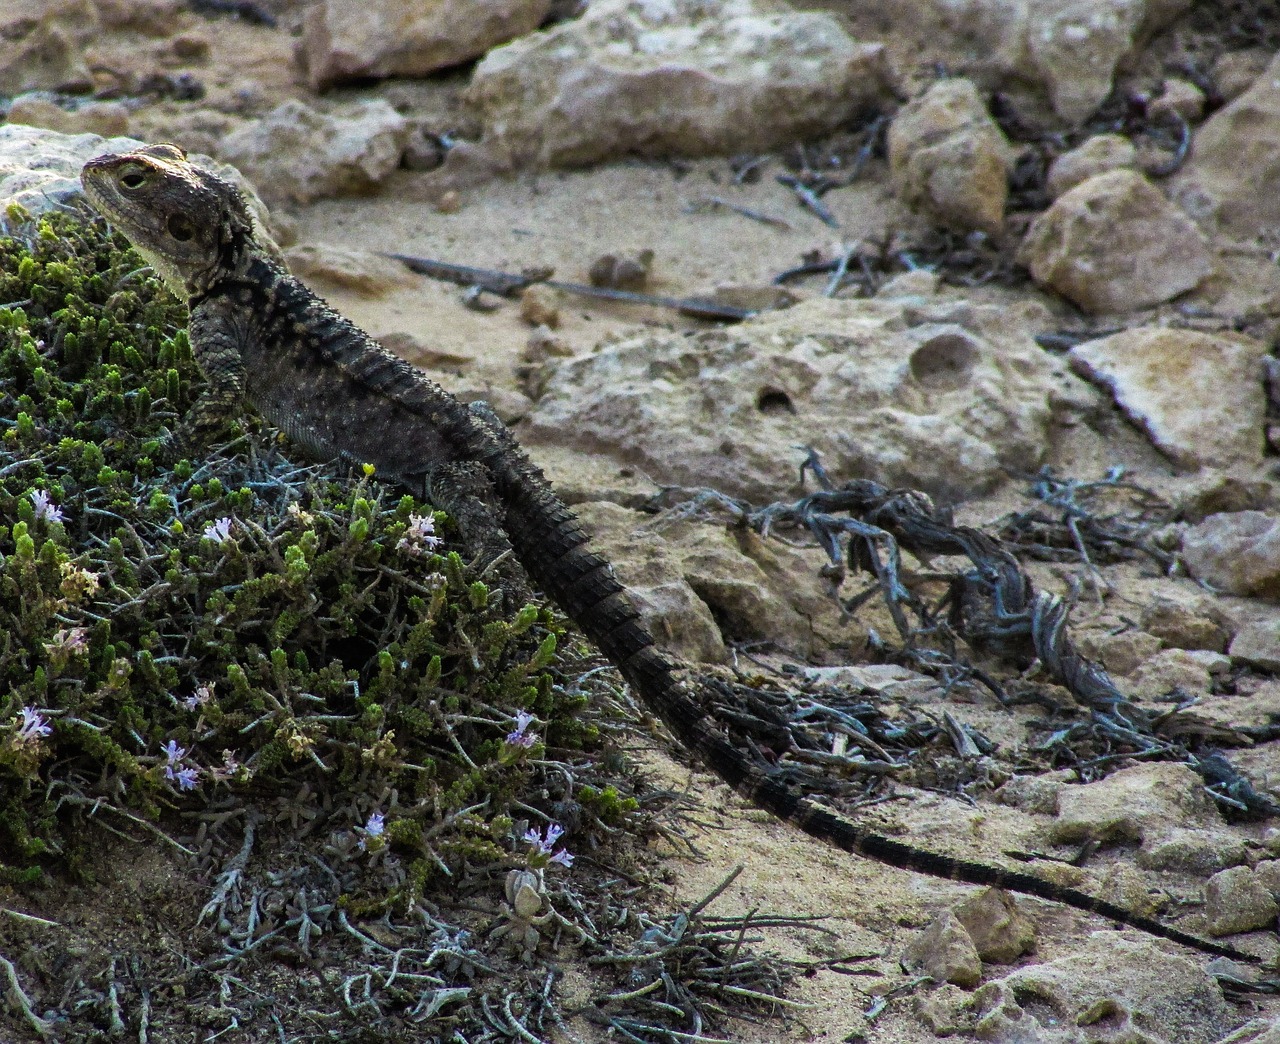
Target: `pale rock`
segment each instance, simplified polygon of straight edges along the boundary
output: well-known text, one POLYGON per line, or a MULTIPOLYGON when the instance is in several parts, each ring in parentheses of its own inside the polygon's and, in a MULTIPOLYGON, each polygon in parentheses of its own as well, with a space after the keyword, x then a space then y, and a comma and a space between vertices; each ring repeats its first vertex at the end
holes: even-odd
POLYGON ((325 196, 366 191, 384 179, 397 167, 409 130, 408 121, 381 99, 359 103, 344 114, 322 114, 296 99, 284 102, 260 120, 232 131, 221 143, 220 153, 225 160, 238 166, 267 193, 269 199, 303 203, 325 196))
POLYGON ((97 34, 99 27, 98 13, 90 0, 6 0, 0 7, 0 97, 17 95, 32 90, 73 90, 92 85, 92 79, 82 50, 97 34))
POLYGON ((634 600, 644 622, 664 649, 689 662, 725 662, 728 655, 717 625, 705 602, 695 594, 684 577, 679 554, 660 533, 646 532, 643 539, 636 539, 635 530, 647 519, 636 512, 609 502, 591 502, 577 505, 575 510, 581 522, 592 537, 593 545, 612 565, 634 600))
POLYGON ((1280 671, 1280 615, 1248 621, 1240 627, 1229 648, 1229 654, 1235 660, 1253 667, 1274 672, 1280 671))
POLYGON ((1230 667, 1231 658, 1220 653, 1179 649, 1164 649, 1152 655, 1129 674, 1127 688, 1130 695, 1138 699, 1157 700, 1177 690, 1189 696, 1205 696, 1210 691, 1213 673, 1222 673, 1230 667))
POLYGON ((418 77, 480 57, 494 47, 533 31, 547 17, 551 0, 366 0, 358 4, 343 0, 321 0, 307 10, 299 53, 312 87, 316 89, 351 80, 397 76, 418 77))
POLYGON ((1106 866, 1096 884, 1087 885, 1085 890, 1096 894, 1104 900, 1141 916, 1158 918, 1168 905, 1168 894, 1152 887, 1148 875, 1130 863, 1121 861, 1112 863, 1106 866))
POLYGON ((1280 860, 1272 859, 1259 861, 1254 867, 1254 871, 1258 880, 1274 898, 1280 901, 1280 860))
POLYGON ((1111 930, 1090 933, 1082 951, 1056 960, 1019 967, 1003 978, 983 984, 970 998, 967 1005, 978 1014, 971 1031, 974 1039, 999 1044, 1211 1044, 1237 1025, 1240 1020, 1203 962, 1167 951, 1154 941, 1132 941, 1111 930))
POLYGON ((957 78, 938 81, 927 92, 904 106, 893 119, 888 134, 889 163, 895 189, 902 201, 943 225, 961 232, 979 230, 995 238, 1002 230, 1013 152, 1000 128, 991 117, 976 86, 969 79, 957 78))
POLYGON ((1076 635, 1078 648, 1085 657, 1100 662, 1111 675, 1129 676, 1161 649, 1162 643, 1159 638, 1140 630, 1130 629, 1116 633, 1106 631, 1081 629, 1076 635))
POLYGON ((1097 782, 1064 787, 1059 793, 1059 815, 1050 828, 1054 842, 1109 841, 1139 842, 1165 836, 1171 823, 1177 823, 1185 827, 1221 827, 1221 819, 1211 799, 1205 794, 1203 778, 1184 764, 1156 763, 1123 769, 1097 782))
MULTIPOLYGON (((1209 515, 1203 522, 1184 531, 1180 556, 1192 577, 1218 592, 1246 596, 1280 597, 1280 520, 1271 514, 1257 510, 1209 515)), ((1232 656, 1240 637, 1239 633, 1232 645, 1232 656)))
POLYGON ((927 929, 908 945, 906 952, 907 959, 922 966, 922 970, 938 983, 949 983, 968 988, 976 986, 982 978, 982 962, 968 932, 952 911, 946 911, 934 920, 927 929))
POLYGON ((867 478, 956 498, 998 487, 1010 473, 1034 472, 1042 461, 1053 423, 1073 395, 1093 393, 1034 343, 1029 333, 1043 313, 976 304, 959 307, 909 298, 858 300, 816 298, 782 311, 759 315, 731 329, 685 334, 648 331, 602 344, 593 354, 561 363, 551 377, 522 437, 529 443, 566 444, 640 468, 657 483, 713 488, 762 503, 792 494, 796 484, 797 444, 815 443, 831 475, 867 478))
POLYGON ((1216 514, 1268 509, 1276 503, 1275 491, 1271 483, 1261 479, 1213 470, 1174 477, 1169 484, 1169 492, 1174 496, 1174 514, 1189 523, 1198 524, 1211 515, 1216 514))
POLYGON ((1051 198, 1055 199, 1092 177, 1115 170, 1136 168, 1137 162, 1137 151, 1129 137, 1115 133, 1101 133, 1090 137, 1076 147, 1058 156, 1051 165, 1046 176, 1046 189, 1051 198))
POLYGON ((1267 887, 1251 867, 1235 866, 1214 874, 1205 884, 1205 912, 1209 934, 1217 936, 1229 935, 1261 928, 1273 927, 1280 907, 1267 887))
POLYGON ((1173 197, 1192 217, 1225 234, 1250 241, 1280 226, 1280 54, 1246 92, 1211 116, 1196 130, 1189 158, 1173 180, 1173 197))
POLYGON ((876 297, 883 298, 905 297, 910 298, 928 298, 936 295, 941 285, 941 278, 939 274, 924 268, 918 268, 896 274, 887 279, 876 291, 876 297))
POLYGON ((1216 1044, 1280 1044, 1280 1016, 1273 1018, 1262 1017, 1250 1019, 1227 1036, 1216 1042, 1216 1044))
POLYGON ((366 250, 322 244, 305 244, 292 247, 285 252, 285 258, 291 271, 304 280, 326 283, 349 290, 366 297, 379 297, 394 289, 417 285, 417 278, 402 265, 390 259, 366 250))
POLYGON ((1125 414, 1148 435, 1154 446, 1182 469, 1192 470, 1207 466, 1239 464, 1253 465, 1262 463, 1267 402, 1261 373, 1268 346, 1259 340, 1233 333, 1207 333, 1183 329, 1148 327, 1128 330, 1081 344, 1070 350, 1069 359, 1076 372, 1110 391, 1125 414))
POLYGON ((1210 70, 1210 76, 1220 96, 1227 102, 1233 101, 1247 91, 1266 70, 1274 55, 1265 48, 1259 47, 1237 51, 1228 51, 1218 57, 1210 70))
POLYGON ((562 296, 558 290, 537 283, 526 288, 521 295, 520 312, 522 320, 536 327, 544 327, 553 330, 560 327, 562 296))
POLYGON ((927 992, 913 991, 915 1013, 930 1033, 937 1037, 951 1037, 957 1034, 970 1033, 976 1020, 969 1008, 969 993, 952 984, 945 984, 927 992))
POLYGON ((1121 169, 1093 176, 1062 195, 1033 223, 1019 252, 1037 282, 1067 297, 1089 313, 1126 312, 1162 303, 1196 287, 1213 271, 1209 251, 1197 226, 1152 184, 1136 171, 1121 169))
POLYGON ((1204 877, 1227 867, 1235 866, 1243 862, 1247 853, 1247 846, 1243 839, 1224 830, 1173 828, 1162 835, 1146 839, 1136 855, 1137 865, 1145 869, 1182 872, 1204 877))
POLYGON ((1188 604, 1165 596, 1157 596, 1147 603, 1138 620, 1142 630, 1159 638, 1168 646, 1190 650, 1203 650, 1218 653, 1224 652, 1232 634, 1232 624, 1228 617, 1208 599, 1200 598, 1188 604))
POLYGON ((942 65, 962 70, 985 90, 1032 94, 1037 103, 1047 100, 1060 121, 1077 125, 1093 113, 1112 91, 1116 67, 1133 56, 1138 45, 1151 34, 1169 24, 1191 6, 1191 0, 973 0, 914 0, 910 3, 885 4, 874 0, 846 0, 846 5, 859 9, 893 34, 927 40, 928 55, 942 57, 942 65))
POLYGON ((1036 942, 1034 925, 1018 909, 1011 895, 1000 889, 988 888, 965 900, 954 909, 954 915, 964 928, 981 960, 994 963, 1007 964, 1034 950, 1036 942))
POLYGON ((1059 809, 1059 793, 1073 775, 1069 772, 1054 772, 1043 775, 1014 775, 997 789, 994 796, 999 803, 1018 808, 1031 813, 1056 816, 1059 809))
POLYGON ((129 131, 129 109, 120 102, 87 102, 70 109, 64 108, 48 98, 34 92, 14 98, 7 117, 10 124, 24 124, 53 130, 65 134, 95 134, 106 138, 127 136, 129 131))
POLYGON ((185 6, 178 0, 94 0, 96 10, 103 26, 113 30, 129 30, 153 37, 169 37, 181 23, 185 6))
POLYGON ((492 50, 476 67, 464 101, 484 127, 483 145, 505 165, 582 165, 622 155, 699 155, 768 150, 787 142, 830 132, 864 109, 889 100, 884 46, 855 42, 837 18, 824 12, 797 12, 754 0, 594 0, 581 16, 492 50))
POLYGON ((1158 120, 1172 116, 1189 123, 1199 120, 1203 113, 1206 100, 1204 92, 1194 84, 1184 79, 1171 78, 1164 81, 1160 95, 1150 102, 1147 109, 1148 118, 1158 120))

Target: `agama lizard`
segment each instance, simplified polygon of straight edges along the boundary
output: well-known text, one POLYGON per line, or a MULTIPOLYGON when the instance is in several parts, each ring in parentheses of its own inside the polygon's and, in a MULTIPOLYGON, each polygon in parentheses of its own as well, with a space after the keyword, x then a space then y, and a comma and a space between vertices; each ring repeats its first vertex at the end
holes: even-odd
POLYGON ((488 412, 467 407, 415 368, 388 351, 287 272, 258 239, 258 229, 242 194, 228 182, 188 162, 178 146, 162 144, 90 160, 83 169, 82 182, 93 205, 127 236, 173 292, 190 305, 189 340, 208 384, 179 429, 181 444, 196 446, 246 401, 313 457, 374 464, 377 473, 450 511, 468 543, 488 561, 514 556, 527 573, 602 651, 646 704, 684 745, 748 800, 841 849, 906 869, 977 885, 991 885, 1063 903, 1204 952, 1255 964, 1259 958, 1186 933, 1093 896, 1022 873, 933 853, 866 830, 807 799, 728 742, 680 679, 676 665, 658 649, 631 598, 606 561, 592 550, 583 528, 500 421, 488 412))

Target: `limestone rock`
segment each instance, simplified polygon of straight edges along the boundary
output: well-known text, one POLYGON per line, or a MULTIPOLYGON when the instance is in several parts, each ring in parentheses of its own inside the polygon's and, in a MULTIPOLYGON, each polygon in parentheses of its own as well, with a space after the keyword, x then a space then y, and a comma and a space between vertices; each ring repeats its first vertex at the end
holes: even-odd
POLYGON ((976 1039, 997 1044, 1121 1044, 1214 1044, 1240 1021, 1215 981, 1198 960, 1167 952, 1151 941, 1132 942, 1114 931, 1099 931, 1090 935, 1083 952, 1052 961, 1020 967, 1004 977, 982 985, 967 1001, 967 1007, 978 1015, 971 1032, 976 1039))
POLYGON ((1219 56, 1213 65, 1210 74, 1220 96, 1227 102, 1233 101, 1247 91, 1265 72, 1273 57, 1272 53, 1261 47, 1242 50, 1228 51, 1219 56))
POLYGON ((1123 135, 1112 133, 1105 133, 1092 136, 1073 149, 1057 157, 1049 168, 1046 180, 1046 188, 1051 198, 1056 198, 1092 177, 1115 170, 1135 167, 1137 163, 1137 152, 1131 140, 1123 135))
POLYGON ((78 175, 84 163, 91 157, 108 153, 125 152, 140 146, 141 142, 125 138, 106 140, 92 133, 69 136, 51 130, 20 124, 0 124, 0 207, 14 200, 35 215, 57 206, 71 202, 83 195, 78 175))
POLYGON ((1250 621, 1241 626, 1230 646, 1229 653, 1234 660, 1268 671, 1280 671, 1280 617, 1273 616, 1250 621))
POLYGON ((379 297, 395 288, 416 285, 416 278, 402 264, 365 250, 317 244, 306 244, 292 247, 285 252, 285 259, 294 274, 307 281, 323 282, 351 290, 365 297, 379 297))
POLYGON ((1280 55, 1246 92, 1210 117, 1195 133, 1191 155, 1174 180, 1174 197, 1190 215, 1230 235, 1251 240, 1280 223, 1280 55))
POLYGON ((904 202, 948 227, 964 232, 977 229, 994 237, 1001 232, 1008 189, 1007 175, 1012 162, 1012 151, 1003 133, 989 114, 976 86, 970 80, 958 78, 939 81, 920 97, 907 104, 894 118, 888 133, 889 162, 896 190, 904 202))
POLYGON ((1159 638, 1167 645, 1180 649, 1224 652, 1232 634, 1231 621, 1209 599, 1198 599, 1190 605, 1167 597, 1157 596, 1143 608, 1139 621, 1142 630, 1159 638))
POLYGON ((578 505, 575 510, 598 550, 613 566, 635 600, 644 621, 663 648, 690 662, 724 662, 728 657, 722 637, 707 604, 695 594, 684 577, 679 554, 660 533, 646 532, 644 540, 635 539, 635 529, 647 519, 628 509, 608 502, 592 502, 578 505))
POLYGON ((1245 841, 1225 830, 1172 828, 1160 836, 1145 842, 1137 854, 1136 861, 1140 867, 1152 870, 1172 870, 1205 877, 1222 869, 1242 863, 1247 853, 1245 841))
POLYGON ((1221 826, 1221 819, 1211 800, 1204 792, 1204 781, 1188 766, 1180 764, 1147 764, 1121 770, 1106 778, 1093 783, 1063 787, 1059 793, 1059 815, 1050 828, 1053 841, 1068 843, 1087 840, 1140 842, 1164 837, 1171 823, 1185 828, 1196 826, 1221 826))
POLYGON ((129 131, 129 110, 120 102, 88 102, 69 109, 62 107, 48 98, 36 93, 28 93, 13 99, 8 115, 8 121, 13 124, 24 124, 54 130, 64 134, 94 134, 109 138, 127 136, 129 131))
POLYGON ((1123 168, 1094 176, 1062 195, 1031 225, 1019 255, 1037 282, 1062 294, 1090 313, 1124 312, 1159 304, 1196 287, 1212 270, 1206 242, 1192 221, 1172 204, 1142 174, 1123 168))
POLYGON ((1178 649, 1165 649, 1156 653, 1142 663, 1130 674, 1127 687, 1130 694, 1137 699, 1157 700, 1177 690, 1188 695, 1205 696, 1210 691, 1213 674, 1225 672, 1230 666, 1230 658, 1219 653, 1178 649))
POLYGON ((1156 447, 1184 470, 1214 465, 1261 463, 1264 450, 1264 426, 1267 406, 1261 366, 1269 348, 1263 342, 1241 335, 1163 328, 1136 328, 1080 344, 1068 354, 1074 370, 1110 391, 1126 415, 1146 433, 1156 447))
POLYGON ((1046 321, 1038 308, 1021 316, 1016 308, 925 302, 910 298, 843 300, 820 298, 748 320, 733 329, 687 335, 649 331, 600 346, 594 354, 562 362, 550 376, 522 437, 531 444, 546 441, 613 455, 623 465, 642 468, 655 482, 712 488, 763 503, 795 490, 798 443, 816 443, 831 474, 862 477, 954 497, 994 488, 1010 474, 1036 470, 1051 427, 1069 396, 1090 392, 1018 328, 1046 321))
POLYGON ((1130 57, 1141 40, 1169 24, 1191 6, 1191 0, 1010 0, 914 0, 910 3, 884 4, 861 0, 851 4, 870 13, 893 34, 907 34, 926 42, 930 56, 940 55, 948 68, 961 69, 985 90, 1015 91, 1042 107, 1046 101, 1060 121, 1076 125, 1089 116, 1111 93, 1117 66, 1130 57))
POLYGON ((1212 875, 1205 885, 1206 914, 1209 933, 1216 936, 1228 935, 1273 926, 1280 908, 1270 891, 1251 867, 1235 866, 1212 875))
POLYGON ((581 165, 620 155, 697 155, 768 150, 789 140, 827 133, 870 104, 887 98, 883 46, 855 42, 835 17, 821 12, 795 12, 754 0, 727 0, 713 5, 700 0, 597 0, 578 18, 522 38, 489 53, 476 68, 465 100, 484 127, 484 145, 507 164, 581 165))
POLYGON ((90 73, 81 49, 97 34, 99 22, 95 6, 88 0, 7 0, 0 8, 0 96, 10 96, 33 90, 74 90, 93 86, 90 73))
POLYGON ((269 199, 305 203, 324 196, 366 191, 396 169, 409 131, 409 123, 386 102, 380 99, 361 103, 344 115, 322 114, 298 100, 286 101, 257 122, 236 129, 221 142, 221 157, 237 166, 265 190, 269 199))
MULTIPOLYGON (((1222 593, 1250 596, 1280 597, 1280 519, 1261 510, 1213 514, 1183 534, 1181 554, 1190 574, 1199 581, 1222 593)), ((1234 641, 1231 654, 1236 655, 1234 641)))
POLYGON ((1035 949, 1035 930, 1033 924, 1018 910, 1014 900, 1008 893, 994 888, 988 888, 964 901, 955 908, 955 917, 965 929, 979 957, 984 961, 1006 964, 1035 949))
POLYGON ((184 5, 178 0, 94 0, 95 7, 104 27, 115 30, 131 30, 151 37, 166 37, 172 34, 183 13, 184 5))
POLYGON ((969 934, 953 912, 947 911, 933 921, 926 930, 909 945, 906 952, 907 958, 921 965, 925 973, 940 983, 945 982, 968 988, 975 986, 980 982, 982 974, 982 962, 969 934))
POLYGON ((345 81, 392 76, 420 76, 479 57, 492 48, 536 29, 550 11, 550 0, 370 0, 355 5, 343 0, 322 0, 307 11, 299 54, 313 89, 345 81))

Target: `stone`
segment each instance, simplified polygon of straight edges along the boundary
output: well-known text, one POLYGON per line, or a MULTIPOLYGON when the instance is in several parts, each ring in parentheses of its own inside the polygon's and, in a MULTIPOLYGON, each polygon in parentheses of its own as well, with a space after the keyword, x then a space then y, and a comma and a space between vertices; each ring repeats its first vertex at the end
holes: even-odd
POLYGON ((1203 696, 1209 693, 1214 673, 1224 673, 1231 665, 1230 657, 1218 653, 1180 649, 1166 649, 1155 653, 1138 666, 1128 677, 1127 691, 1132 697, 1143 700, 1159 700, 1176 691, 1189 696, 1203 696))
POLYGON ((127 136, 129 131, 129 110, 124 104, 117 102, 87 102, 72 108, 64 108, 47 98, 33 92, 14 98, 8 114, 8 123, 23 124, 54 130, 64 134, 95 134, 106 138, 127 136))
POLYGON ((1068 356, 1074 371, 1108 390, 1129 419, 1145 432, 1157 449, 1184 470, 1195 470, 1206 466, 1262 463, 1265 446, 1266 395, 1262 380, 1267 344, 1243 335, 1145 326, 1089 341, 1072 348, 1068 356))
POLYGON ((1272 859, 1259 861, 1254 867, 1254 872, 1258 880, 1272 896, 1280 900, 1280 860, 1272 859))
POLYGON ((305 203, 321 197, 366 191, 387 177, 397 167, 409 130, 409 123, 384 100, 362 102, 341 114, 323 114, 295 99, 283 103, 260 120, 232 131, 221 143, 220 155, 265 188, 269 200, 305 203))
POLYGON ((939 983, 950 983, 967 988, 975 987, 982 978, 982 962, 969 934, 953 912, 947 911, 934 920, 925 931, 909 944, 906 951, 907 959, 921 965, 923 971, 939 983))
POLYGON ((795 491, 798 444, 814 443, 832 475, 857 476, 955 499, 998 487, 1012 473, 1034 472, 1043 458, 1055 417, 1088 388, 1036 345, 1029 333, 1049 321, 1041 309, 898 298, 862 300, 814 298, 784 310, 756 316, 731 329, 686 334, 651 330, 612 340, 555 368, 521 438, 528 443, 579 446, 641 469, 657 483, 714 488, 762 504, 795 491))
POLYGON ((964 928, 981 960, 994 963, 1007 964, 1034 950, 1036 942, 1034 924, 1020 913, 1013 899, 1007 892, 994 888, 988 888, 958 904, 954 911, 955 917, 964 928))
POLYGON ((1144 607, 1139 618, 1140 629, 1161 639, 1166 645, 1181 649, 1209 651, 1223 653, 1232 635, 1231 621, 1207 599, 1198 599, 1190 605, 1164 596, 1157 596, 1144 607))
POLYGON ((298 56, 314 90, 348 81, 395 76, 420 77, 476 58, 497 46, 535 30, 547 16, 551 0, 384 0, 366 0, 356 5, 343 0, 322 0, 307 10, 298 56))
POLYGON ((104 27, 113 30, 128 30, 154 37, 167 37, 173 33, 184 13, 184 5, 178 0, 94 0, 94 5, 104 27))
POLYGON ((1233 660, 1267 671, 1280 672, 1280 616, 1273 616, 1247 622, 1241 626, 1231 643, 1229 653, 1233 660))
POLYGON ((1113 133, 1102 133, 1090 137, 1076 147, 1058 156, 1051 165, 1046 176, 1046 189, 1051 198, 1055 199, 1092 177, 1115 170, 1136 168, 1137 152, 1131 140, 1124 135, 1113 133))
POLYGON ((856 42, 835 16, 821 12, 796 12, 755 0, 662 0, 596 0, 579 16, 491 51, 477 66, 464 98, 468 109, 484 126, 483 144, 503 165, 579 166, 629 154, 653 156, 727 154, 770 150, 784 143, 831 132, 864 109, 889 101, 888 72, 883 45, 856 42))
POLYGON ((903 107, 892 120, 888 135, 890 169, 896 192, 904 203, 949 228, 965 233, 976 229, 996 238, 1002 230, 1012 152, 1006 137, 989 114, 976 86, 968 79, 957 78, 938 81, 929 90, 903 107))
POLYGON ((1031 813, 1056 816, 1059 809, 1059 793, 1066 784, 1065 779, 1071 773, 1050 773, 1045 776, 1016 774, 1000 786, 993 796, 1002 804, 1009 805, 1031 813))
POLYGON ((1113 634, 1108 630, 1082 629, 1076 635, 1079 651, 1089 659, 1100 661, 1109 674, 1126 676, 1137 670, 1140 666, 1161 649, 1161 640, 1140 630, 1130 629, 1113 634))
POLYGON ((648 519, 617 504, 600 501, 576 505, 575 512, 593 538, 593 546, 610 562, 635 601, 643 620, 663 648, 689 662, 726 662, 728 655, 717 624, 706 604, 692 589, 684 576, 679 554, 660 533, 646 532, 643 540, 635 539, 635 530, 648 519))
MULTIPOLYGON (((1218 592, 1246 596, 1280 597, 1280 521, 1272 514, 1260 511, 1242 511, 1209 515, 1203 522, 1186 530, 1182 537, 1181 558, 1193 578, 1218 592)), ((1232 645, 1232 656, 1240 637, 1239 633, 1232 645)))
MULTIPOLYGON (((561 301, 561 293, 555 289, 538 284, 533 284, 522 291, 520 303, 520 313, 522 320, 536 327, 543 327, 553 330, 559 328, 561 317, 560 311, 561 301)), ((564 354, 557 351, 550 354, 564 354)))
POLYGON ((1214 874, 1205 884, 1205 913, 1208 933, 1215 936, 1229 935, 1274 926, 1280 907, 1271 892, 1249 866, 1234 866, 1214 874))
POLYGON ((33 90, 74 91, 92 86, 92 78, 82 50, 98 33, 100 24, 95 5, 88 0, 6 0, 0 7, 0 97, 17 95, 33 90))
POLYGON ((306 244, 292 247, 284 255, 291 271, 304 280, 328 283, 366 297, 381 297, 393 289, 417 285, 417 278, 399 263, 368 251, 325 244, 306 244))
POLYGON ((978 1015, 971 1032, 973 1039, 1003 1044, 1212 1044, 1238 1024, 1238 1015, 1202 962, 1165 950, 1152 940, 1132 941, 1112 930, 1094 932, 1084 941, 1084 950, 1063 958, 1017 968, 1004 977, 984 984, 968 998, 968 1007, 978 1015))
POLYGON ((1150 181, 1136 171, 1121 169, 1093 176, 1062 195, 1031 225, 1020 251, 1020 260, 1027 265, 1037 283, 1060 293, 1090 313, 1126 312, 1162 303, 1198 286, 1213 271, 1208 248, 1196 225, 1166 198, 1150 181))
POLYGON ((1215 61, 1210 72, 1211 79, 1224 102, 1231 102, 1246 92, 1266 70, 1274 55, 1264 47, 1224 52, 1215 61))
POLYGON ((1212 115, 1196 131, 1189 157, 1173 180, 1173 197, 1187 213, 1216 231, 1249 241, 1280 224, 1280 54, 1246 92, 1212 115))
POLYGON ((1236 866, 1244 861, 1248 850, 1244 840, 1224 830, 1172 828, 1162 835, 1145 840, 1136 857, 1137 865, 1148 870, 1176 871, 1204 877, 1228 867, 1236 866))
POLYGON ((1173 117, 1189 123, 1198 121, 1202 116, 1206 101, 1204 92, 1194 84, 1187 80, 1175 77, 1166 79, 1162 85, 1161 93, 1149 103, 1147 111, 1148 117, 1154 120, 1166 119, 1173 117))
POLYGON ((1222 820, 1212 801, 1204 791, 1204 780, 1185 764, 1162 764, 1134 765, 1097 782, 1063 787, 1059 793, 1059 813, 1050 830, 1052 839, 1058 843, 1097 842, 1137 842, 1166 836, 1170 823, 1185 827, 1222 827, 1222 820))

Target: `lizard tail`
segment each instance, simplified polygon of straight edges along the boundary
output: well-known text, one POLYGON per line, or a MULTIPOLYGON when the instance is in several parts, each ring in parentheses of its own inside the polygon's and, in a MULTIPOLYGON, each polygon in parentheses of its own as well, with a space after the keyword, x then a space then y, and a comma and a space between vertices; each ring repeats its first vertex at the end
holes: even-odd
POLYGON ((589 539, 572 511, 555 496, 531 462, 509 458, 489 462, 501 490, 506 513, 506 529, 530 575, 617 667, 645 704, 667 725, 677 739, 744 798, 820 839, 847 851, 904 869, 965 883, 1002 888, 1058 902, 1209 954, 1257 965, 1259 959, 1227 945, 1205 940, 1086 893, 1028 874, 922 850, 860 827, 799 794, 728 742, 679 680, 674 665, 657 648, 634 603, 605 560, 589 548, 589 539))

